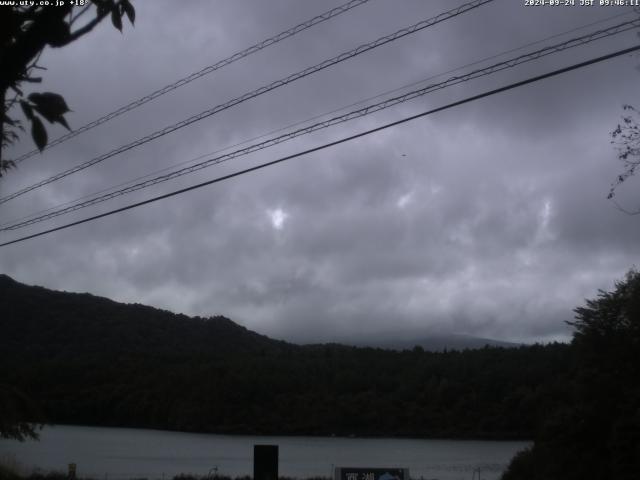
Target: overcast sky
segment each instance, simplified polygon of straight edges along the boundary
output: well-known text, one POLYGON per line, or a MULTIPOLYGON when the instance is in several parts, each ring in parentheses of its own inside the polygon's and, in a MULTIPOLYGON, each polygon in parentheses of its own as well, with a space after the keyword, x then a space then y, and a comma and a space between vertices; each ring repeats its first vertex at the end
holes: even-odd
MULTIPOLYGON (((96 294, 124 302, 137 302, 191 315, 223 315, 259 333, 296 342, 320 342, 374 335, 421 336, 430 332, 467 334, 514 341, 569 339, 572 310, 622 277, 640 258, 640 216, 626 216, 605 199, 610 185, 622 168, 608 134, 620 120, 623 103, 639 104, 640 57, 628 55, 442 112, 288 162, 117 215, 0 249, 0 271, 19 281, 53 289, 96 294)), ((633 18, 632 10, 619 7, 524 6, 524 0, 498 0, 254 99, 1 205, 0 224, 31 214, 433 76, 423 86, 478 67, 445 72, 595 22, 602 22, 478 64, 484 66, 633 18)), ((108 21, 74 45, 42 54, 44 83, 37 89, 62 93, 73 111, 66 117, 74 129, 137 98, 338 5, 341 1, 279 0, 136 0, 136 28, 126 24, 122 35, 108 21)), ((194 82, 72 140, 25 161, 0 181, 3 196, 176 122, 338 54, 464 3, 456 1, 374 0, 194 82)), ((310 135, 115 200, 18 231, 0 233, 3 242, 262 163, 522 79, 637 44, 637 33, 629 32, 425 96, 393 108, 310 135)), ((632 179, 619 190, 618 201, 628 208, 640 208, 640 179, 632 179)), ((34 148, 27 136, 4 155, 10 158, 34 148)), ((65 133, 58 126, 49 129, 51 139, 65 133)))

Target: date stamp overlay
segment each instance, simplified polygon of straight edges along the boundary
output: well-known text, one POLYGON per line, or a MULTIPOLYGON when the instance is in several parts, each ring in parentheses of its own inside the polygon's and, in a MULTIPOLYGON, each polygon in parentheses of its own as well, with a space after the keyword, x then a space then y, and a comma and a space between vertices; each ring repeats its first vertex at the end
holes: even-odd
POLYGON ((581 7, 602 6, 638 7, 640 6, 640 0, 524 0, 524 6, 568 7, 581 6, 581 7))

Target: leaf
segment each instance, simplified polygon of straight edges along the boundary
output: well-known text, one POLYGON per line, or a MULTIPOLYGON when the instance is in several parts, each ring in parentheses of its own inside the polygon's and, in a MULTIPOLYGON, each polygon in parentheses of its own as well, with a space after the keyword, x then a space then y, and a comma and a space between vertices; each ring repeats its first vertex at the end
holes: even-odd
POLYGON ((71 129, 66 120, 63 116, 61 116, 57 118, 57 123, 59 123, 64 126, 67 130, 71 131, 71 129))
POLYGON ((17 124, 17 122, 7 115, 5 113, 3 120, 6 123, 11 126, 16 126, 17 124))
POLYGON ((96 7, 98 16, 102 18, 115 9, 116 6, 114 0, 90 0, 96 7))
POLYGON ((117 10, 118 9, 114 9, 111 13, 111 19, 114 26, 116 28, 121 32, 122 32, 122 20, 120 14, 117 10))
POLYGON ((55 93, 49 92, 45 92, 41 93, 33 93, 29 95, 28 99, 35 104, 39 106, 47 108, 52 110, 59 114, 63 114, 71 111, 68 107, 64 99, 61 95, 55 93))
POLYGON ((110 10, 109 7, 105 1, 101 0, 91 0, 94 5, 96 6, 97 14, 100 17, 106 16, 110 10))
POLYGON ((20 104, 24 114, 27 119, 33 119, 33 112, 32 108, 26 101, 22 100, 21 99, 20 104))
POLYGON ((69 126, 63 116, 66 113, 70 111, 64 99, 61 95, 50 92, 45 92, 41 93, 31 93, 28 98, 33 104, 33 108, 47 120, 51 123, 58 122, 70 130, 69 126))
POLYGON ((42 152, 46 146, 48 139, 46 131, 42 122, 39 118, 34 116, 32 119, 32 135, 33 139, 36 144, 37 148, 42 152))
POLYGON ((12 160, 0 160, 0 176, 1 178, 2 174, 3 171, 7 171, 12 168, 15 168, 15 162, 12 160))
POLYGON ((134 25, 135 19, 135 10, 133 6, 129 1, 130 0, 121 0, 121 7, 122 11, 126 14, 131 24, 134 25))
POLYGON ((49 45, 53 47, 61 47, 69 43, 71 34, 70 29, 70 25, 62 19, 59 19, 54 21, 50 21, 43 27, 46 40, 49 45))

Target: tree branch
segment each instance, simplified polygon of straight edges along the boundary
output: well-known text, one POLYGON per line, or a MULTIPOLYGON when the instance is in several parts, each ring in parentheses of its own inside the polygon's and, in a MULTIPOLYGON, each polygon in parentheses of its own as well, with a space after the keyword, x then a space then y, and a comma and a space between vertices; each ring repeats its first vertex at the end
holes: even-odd
POLYGON ((49 29, 51 25, 56 25, 68 12, 71 6, 61 6, 63 7, 46 9, 39 13, 30 28, 15 39, 15 43, 8 49, 0 59, 0 71, 2 71, 2 84, 0 87, 7 87, 19 81, 20 76, 25 72, 26 66, 30 64, 45 47, 49 42, 51 33, 49 29))
POLYGON ((66 42, 62 43, 59 47, 64 46, 74 41, 93 30, 111 11, 108 11, 104 13, 98 13, 96 17, 92 21, 88 23, 83 27, 70 34, 66 42))
POLYGON ((69 22, 69 24, 70 26, 78 20, 78 18, 79 18, 90 9, 92 5, 91 4, 87 4, 86 6, 81 9, 81 10, 77 15, 73 16, 69 22))
POLYGON ((608 198, 614 205, 617 209, 626 214, 631 216, 640 215, 640 209, 636 210, 630 210, 626 209, 619 204, 613 197, 608 198))

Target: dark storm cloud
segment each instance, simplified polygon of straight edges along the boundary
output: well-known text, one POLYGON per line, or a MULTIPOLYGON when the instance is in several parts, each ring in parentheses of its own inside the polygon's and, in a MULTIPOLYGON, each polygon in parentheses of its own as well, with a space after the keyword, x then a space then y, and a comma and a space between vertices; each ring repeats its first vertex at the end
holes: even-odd
MULTIPOLYGON (((262 333, 300 341, 325 341, 365 335, 415 335, 431 332, 457 332, 514 340, 566 339, 573 308, 624 274, 638 259, 640 222, 617 211, 604 197, 619 168, 608 134, 619 120, 621 105, 637 99, 637 57, 626 57, 457 108, 280 165, 126 213, 0 250, 0 270, 23 282, 72 291, 82 291, 198 315, 223 314, 262 333)), ((499 1, 250 101, 1 206, 2 222, 105 188, 407 84, 622 12, 597 8, 526 8, 518 2, 499 1)), ((137 1, 137 25, 121 35, 106 23, 84 41, 44 55, 46 89, 63 93, 74 111, 68 120, 75 127, 338 4, 337 2, 137 1)), ((375 1, 199 80, 29 161, 1 181, 3 195, 330 57, 455 6, 450 2, 375 1)), ((517 80, 634 44, 635 32, 436 93, 385 112, 321 132, 60 219, 70 221, 289 154, 517 80)), ((629 188, 624 200, 640 203, 629 188)), ((485 66, 523 51, 485 61, 485 66)), ((585 33, 587 28, 545 44, 585 33)), ((14 151, 28 150, 27 140, 14 151)))

